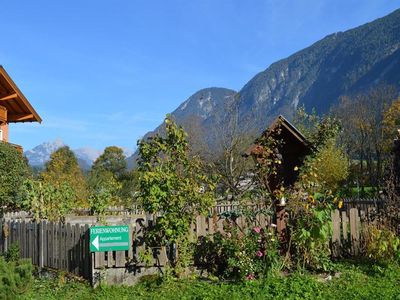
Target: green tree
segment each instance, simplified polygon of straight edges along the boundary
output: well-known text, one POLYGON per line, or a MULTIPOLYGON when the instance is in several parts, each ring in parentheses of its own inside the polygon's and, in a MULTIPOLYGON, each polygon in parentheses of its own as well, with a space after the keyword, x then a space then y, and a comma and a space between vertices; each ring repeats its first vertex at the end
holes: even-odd
POLYGON ((102 214, 108 206, 123 203, 127 205, 131 204, 129 200, 132 200, 131 194, 129 190, 132 186, 133 177, 131 175, 127 170, 126 158, 121 148, 114 146, 110 146, 105 149, 102 155, 98 157, 94 163, 90 172, 89 171, 88 179, 90 194, 89 200, 93 213, 102 214))
POLYGON ((94 170, 92 169, 90 173, 88 178, 89 188, 89 203, 93 214, 103 215, 107 207, 120 203, 120 199, 119 194, 122 186, 121 184, 110 171, 100 170, 94 170))
MULTIPOLYGON (((393 101, 397 96, 396 87, 383 85, 353 96, 348 96, 342 97, 340 103, 334 110, 336 117, 341 120, 342 130, 340 137, 348 155, 353 161, 354 169, 358 170, 355 176, 362 186, 374 186, 378 188, 382 183, 383 173, 390 153, 388 152, 391 141, 388 141, 388 128, 384 123, 389 121, 391 114, 394 118, 396 114, 396 107, 393 107, 390 113, 387 112, 391 106, 393 101)), ((391 139, 394 137, 394 128, 389 125, 391 133, 391 139)))
POLYGON ((25 179, 29 177, 31 172, 28 165, 26 161, 20 153, 13 147, 5 143, 0 143, 0 207, 6 207, 9 209, 17 206, 19 202, 19 195, 20 189, 25 179))
POLYGON ((337 118, 330 116, 318 116, 315 110, 312 110, 311 113, 306 112, 305 107, 301 105, 296 111, 293 122, 297 129, 306 137, 307 141, 311 144, 312 150, 316 151, 319 147, 323 147, 327 142, 333 139, 337 140, 338 134, 341 130, 341 122, 337 118))
POLYGON ((388 109, 384 112, 383 117, 383 122, 384 146, 384 151, 389 154, 393 146, 393 141, 398 134, 398 130, 400 129, 400 97, 393 101, 388 109))
POLYGON ((126 158, 121 148, 115 146, 111 146, 104 149, 103 154, 99 156, 93 164, 92 169, 98 171, 107 171, 112 173, 118 181, 126 174, 127 168, 126 158))
POLYGON ((137 200, 136 197, 138 193, 138 181, 139 175, 137 169, 132 169, 134 170, 127 171, 120 182, 121 186, 121 187, 118 193, 119 196, 123 205, 127 207, 131 207, 133 204, 137 204, 137 200))
MULTIPOLYGON (((189 148, 185 132, 182 127, 178 127, 167 115, 165 120, 166 128, 165 138, 159 135, 139 142, 139 149, 140 157, 138 161, 140 200, 145 210, 150 213, 161 213, 154 226, 149 233, 151 237, 159 242, 168 242, 176 244, 178 251, 187 239, 191 223, 198 214, 206 213, 208 209, 214 202, 214 194, 215 186, 212 180, 202 172, 203 168, 200 160, 189 156, 189 148)), ((171 260, 172 265, 176 266, 177 261, 171 260)))
POLYGON ((88 194, 86 180, 79 166, 75 155, 68 146, 60 148, 51 155, 50 161, 46 163, 45 171, 40 175, 43 181, 56 187, 59 187, 66 184, 74 190, 75 200, 74 198, 75 206, 88 207, 88 194))

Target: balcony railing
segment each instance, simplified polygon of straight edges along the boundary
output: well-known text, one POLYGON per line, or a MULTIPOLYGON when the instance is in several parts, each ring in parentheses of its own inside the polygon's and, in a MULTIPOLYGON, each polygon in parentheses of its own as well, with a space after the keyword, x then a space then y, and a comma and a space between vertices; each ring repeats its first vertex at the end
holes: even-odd
POLYGON ((0 124, 8 122, 7 121, 7 109, 5 107, 1 106, 0 107, 0 124))

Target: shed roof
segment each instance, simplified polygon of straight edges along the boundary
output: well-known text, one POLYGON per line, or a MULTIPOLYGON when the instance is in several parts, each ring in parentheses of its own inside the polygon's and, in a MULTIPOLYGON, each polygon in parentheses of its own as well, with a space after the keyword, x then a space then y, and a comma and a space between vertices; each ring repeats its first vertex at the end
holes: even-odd
MULTIPOLYGON (((280 126, 280 128, 285 130, 292 136, 296 139, 298 143, 302 144, 306 147, 308 148, 309 144, 303 134, 282 115, 279 115, 271 124, 261 135, 262 136, 269 135, 269 134, 274 132, 275 129, 279 126, 280 126)), ((252 155, 250 154, 258 148, 257 139, 254 144, 245 152, 245 156, 247 156, 252 155)))
POLYGON ((8 74, 4 68, 0 64, 0 105, 7 109, 7 122, 13 123, 20 122, 41 122, 42 120, 38 113, 35 110, 8 74))

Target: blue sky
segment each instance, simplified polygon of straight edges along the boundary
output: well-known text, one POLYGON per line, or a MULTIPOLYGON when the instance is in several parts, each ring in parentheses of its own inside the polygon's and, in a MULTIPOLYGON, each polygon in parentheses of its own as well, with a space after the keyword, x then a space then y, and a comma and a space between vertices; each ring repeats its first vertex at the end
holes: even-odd
POLYGON ((2 30, 2 41, 0 45, 0 61, 44 120, 42 124, 29 123, 12 125, 10 131, 10 141, 21 145, 27 150, 43 142, 59 138, 74 148, 89 146, 100 149, 112 144, 135 149, 137 139, 161 123, 165 114, 172 111, 182 102, 199 89, 212 86, 224 87, 238 90, 258 72, 263 70, 276 60, 284 58, 333 32, 346 30, 383 16, 400 7, 397 1, 381 0, 331 0, 268 0, 236 1, 212 0, 152 1, 116 0, 22 1, 2 1, 0 23, 2 30))

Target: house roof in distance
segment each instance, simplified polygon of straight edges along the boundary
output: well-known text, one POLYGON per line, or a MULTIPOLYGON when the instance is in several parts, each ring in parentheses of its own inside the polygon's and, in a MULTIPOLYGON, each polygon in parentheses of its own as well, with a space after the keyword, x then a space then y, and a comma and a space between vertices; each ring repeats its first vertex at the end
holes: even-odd
POLYGON ((7 108, 7 122, 13 123, 22 122, 37 122, 41 123, 42 119, 32 106, 24 95, 8 74, 4 68, 0 64, 0 106, 7 108))

